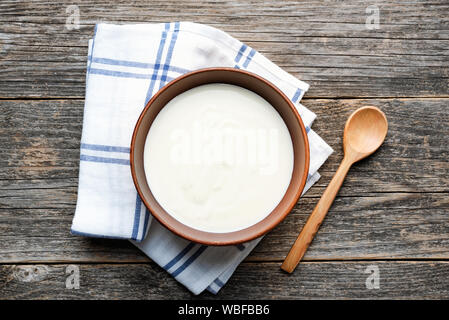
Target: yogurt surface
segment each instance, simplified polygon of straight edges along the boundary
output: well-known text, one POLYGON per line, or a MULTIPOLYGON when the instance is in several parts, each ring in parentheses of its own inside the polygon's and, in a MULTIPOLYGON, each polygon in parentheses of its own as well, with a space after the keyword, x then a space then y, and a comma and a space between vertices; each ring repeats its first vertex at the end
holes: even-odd
POLYGON ((148 184, 156 200, 169 214, 182 223, 198 230, 219 233, 237 231, 248 227, 262 220, 279 204, 287 189, 291 179, 293 168, 293 147, 289 131, 279 114, 268 102, 258 95, 242 87, 226 84, 207 84, 189 90, 172 99, 158 114, 149 130, 144 149, 144 168, 148 184))

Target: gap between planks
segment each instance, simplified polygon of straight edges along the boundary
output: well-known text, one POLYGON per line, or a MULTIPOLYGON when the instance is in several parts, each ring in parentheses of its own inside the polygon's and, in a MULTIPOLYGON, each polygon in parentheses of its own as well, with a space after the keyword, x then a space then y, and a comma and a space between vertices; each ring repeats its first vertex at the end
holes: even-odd
MULTIPOLYGON (((13 261, 1 262, 0 266, 13 265, 65 265, 69 264, 90 265, 146 265, 152 263, 157 264, 148 258, 148 262, 143 262, 140 260, 124 260, 116 261, 112 260, 104 261, 76 260, 50 260, 46 261, 38 260, 23 261, 23 260, 17 262, 13 261)), ((392 263, 399 262, 419 263, 426 262, 430 263, 439 262, 449 262, 449 258, 377 258, 369 259, 365 258, 361 259, 357 258, 351 259, 303 259, 300 263, 309 264, 336 263, 340 263, 344 264, 349 263, 360 263, 383 262, 387 263, 392 262, 392 263)), ((272 259, 268 260, 245 260, 240 264, 280 264, 282 263, 283 259, 272 259)))
MULTIPOLYGON (((394 99, 399 100, 436 100, 449 99, 449 95, 436 96, 432 95, 433 96, 384 96, 380 97, 366 96, 334 96, 330 97, 314 96, 304 96, 300 101, 309 100, 390 100, 394 99)), ((10 97, 0 96, 0 101, 37 101, 62 101, 66 100, 77 101, 84 101, 86 98, 79 96, 57 97, 59 96, 49 97, 34 97, 24 96, 10 97)))

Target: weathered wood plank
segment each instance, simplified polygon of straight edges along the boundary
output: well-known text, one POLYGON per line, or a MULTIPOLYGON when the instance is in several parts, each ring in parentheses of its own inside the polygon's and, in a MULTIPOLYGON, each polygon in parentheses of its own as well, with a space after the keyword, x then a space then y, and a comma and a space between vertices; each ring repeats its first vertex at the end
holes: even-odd
POLYGON ((281 271, 278 263, 245 263, 241 264, 227 285, 216 296, 207 292, 195 297, 163 270, 153 263, 143 264, 94 265, 90 264, 79 265, 80 289, 66 289, 66 271, 67 265, 0 265, 0 299, 218 299, 355 299, 447 299, 449 295, 449 286, 445 280, 449 277, 449 262, 418 262, 414 261, 398 262, 377 262, 325 262, 317 263, 303 262, 291 276, 281 271), (376 266, 379 270, 379 289, 367 289, 366 282, 371 272, 364 273, 369 266, 376 266))
POLYGON ((367 3, 362 1, 343 3, 339 1, 329 2, 285 2, 281 7, 276 1, 244 3, 236 1, 218 2, 185 1, 182 6, 168 2, 154 2, 136 1, 131 5, 125 2, 101 3, 86 1, 79 3, 81 24, 80 30, 66 30, 65 24, 68 14, 64 11, 71 2, 52 4, 42 1, 31 3, 1 2, 0 7, 0 63, 2 70, 0 77, 0 97, 84 97, 84 90, 87 41, 92 35, 94 23, 101 21, 127 23, 187 20, 209 24, 228 32, 257 49, 289 72, 311 84, 308 97, 388 97, 449 96, 448 81, 449 18, 445 13, 449 7, 445 1, 404 3, 392 4, 386 1, 377 3, 380 10, 380 29, 370 30, 365 27, 367 3), (411 5, 416 10, 409 10, 411 5))
MULTIPOLYGON (((304 100, 306 105, 319 115, 313 127, 336 151, 321 170, 323 177, 305 196, 289 217, 259 245, 249 259, 256 260, 281 260, 322 193, 342 157, 340 137, 345 119, 357 107, 370 104, 382 107, 390 121, 390 130, 385 144, 373 157, 354 166, 344 184, 339 196, 319 234, 305 258, 311 260, 323 259, 382 258, 391 257, 398 258, 421 257, 448 258, 448 200, 449 147, 447 143, 449 116, 448 99, 405 99, 337 100, 304 100)), ((90 240, 68 235, 76 201, 79 149, 83 104, 83 100, 19 101, 0 101, 0 165, 0 262, 54 261, 147 261, 145 257, 129 244, 122 241, 90 240)))
MULTIPOLYGON (((196 298, 127 241, 83 238, 69 235, 69 231, 76 201, 79 149, 82 121, 87 41, 92 35, 94 24, 99 22, 124 23, 192 21, 208 24, 228 32, 261 52, 289 72, 312 85, 303 103, 319 115, 314 128, 336 151, 321 170, 322 178, 307 194, 281 224, 267 236, 240 267, 217 298, 306 298, 421 298, 449 298, 448 274, 449 258, 449 170, 447 138, 449 134, 449 22, 447 1, 410 1, 405 3, 375 2, 380 10, 380 29, 368 30, 365 25, 367 3, 363 1, 342 2, 338 1, 283 1, 281 6, 277 1, 186 1, 182 3, 166 1, 103 2, 88 0, 78 1, 81 23, 80 30, 69 31, 64 26, 67 17, 66 8, 74 3, 68 0, 56 4, 46 1, 20 2, 4 0, 0 4, 0 99, 16 98, 75 98, 79 100, 21 101, 0 101, 0 263, 25 263, 25 265, 0 265, 0 299, 78 298, 97 299, 196 298), (369 104, 382 107, 390 121, 390 129, 385 145, 372 157, 352 168, 336 201, 298 270, 291 277, 280 271, 279 265, 341 160, 341 134, 346 117, 358 107, 369 104), (81 289, 73 290, 65 289, 65 264, 48 265, 44 263, 81 263, 81 289), (365 286, 367 265, 377 265, 380 270, 380 290, 368 290, 365 286), (311 99, 338 97, 441 97, 436 99, 311 99), (383 259, 406 259, 410 261, 378 261, 383 259), (441 261, 411 261, 435 258, 441 261)), ((208 299, 216 297, 206 293, 198 298, 208 299)))
POLYGON ((74 206, 68 208, 46 209, 0 209, 0 251, 0 263, 18 262, 22 263, 37 262, 50 262, 73 261, 83 262, 94 261, 121 262, 145 262, 150 260, 127 241, 81 237, 70 235, 70 229, 74 212, 74 206))
POLYGON ((317 114, 317 118, 313 125, 313 129, 330 145, 334 148, 335 152, 328 160, 320 171, 323 175, 323 179, 317 183, 321 188, 327 185, 330 178, 337 169, 340 161, 343 157, 342 146, 342 134, 345 121, 353 111, 360 107, 368 105, 376 106, 383 110, 388 118, 389 128, 386 140, 380 149, 372 156, 354 165, 344 183, 344 187, 353 194, 369 190, 374 193, 378 191, 399 192, 426 192, 430 191, 447 192, 449 185, 448 175, 449 171, 449 147, 446 142, 449 135, 449 99, 393 99, 329 100, 303 100, 304 104, 317 114))
MULTIPOLYGON (((341 136, 346 119, 353 110, 363 105, 375 105, 384 110, 389 120, 389 132, 385 143, 374 156, 355 165, 348 176, 339 195, 374 194, 379 191, 386 192, 449 192, 449 146, 446 141, 449 134, 449 99, 363 99, 357 100, 309 99, 302 102, 318 115, 313 128, 336 150, 320 171, 322 178, 306 196, 319 196, 335 171, 342 157, 341 136)), ((25 179, 29 181, 3 182, 4 190, 9 183, 16 188, 58 188, 50 179, 67 179, 58 181, 72 187, 72 193, 76 191, 79 161, 79 146, 82 126, 83 100, 19 101, 0 101, 0 180, 16 180, 25 179)))
MULTIPOLYGON (((305 260, 377 259, 390 258, 399 259, 417 257, 446 258, 449 244, 448 230, 449 200, 446 194, 409 194, 395 193, 383 194, 379 193, 376 197, 338 197, 335 201, 315 238, 305 256, 305 260)), ((275 229, 264 240, 253 252, 252 260, 283 260, 315 205, 318 199, 311 201, 302 199, 289 216, 275 229)))
MULTIPOLYGON (((150 3, 140 0, 130 2, 122 0, 111 2, 83 0, 76 3, 80 11, 80 25, 86 25, 101 21, 124 22, 147 22, 151 20, 164 22, 168 19, 188 20, 193 17, 209 24, 227 24, 238 33, 248 24, 252 24, 257 21, 262 23, 255 24, 251 31, 255 33, 268 33, 281 32, 286 35, 294 33, 312 37, 330 35, 334 37, 349 36, 396 38, 408 38, 449 39, 447 14, 443 11, 449 8, 447 2, 441 0, 431 1, 411 1, 394 3, 386 1, 376 1, 380 14, 380 24, 390 27, 373 30, 365 28, 367 15, 366 8, 372 4, 362 0, 348 2, 336 1, 313 1, 301 2, 294 0, 283 0, 282 5, 272 0, 259 0, 248 2, 232 0, 222 1, 207 1, 185 0, 181 2, 154 0, 150 3), (297 30, 284 27, 288 24, 299 23, 297 30), (267 18, 272 17, 279 19, 268 22, 267 18), (301 23, 307 24, 309 28, 302 27, 301 23)), ((65 24, 68 14, 65 9, 73 3, 68 0, 61 1, 56 4, 40 0, 35 0, 31 3, 27 2, 3 1, 0 7, 2 14, 0 21, 14 23, 65 24)))
MULTIPOLYGON (((449 208, 449 198, 447 194, 435 193, 379 193, 376 197, 350 196, 337 198, 314 241, 305 256, 305 261, 328 260, 376 259, 400 259, 417 257, 422 258, 449 259, 449 226, 448 222, 449 208)), ((18 192, 17 206, 25 206, 28 201, 31 208, 0 208, 0 262, 7 263, 38 262, 48 261, 55 262, 139 262, 148 260, 136 248, 126 241, 91 239, 70 235, 69 231, 74 211, 74 204, 63 204, 56 208, 39 209, 32 206, 52 206, 53 198, 56 206, 63 195, 58 193, 46 200, 47 204, 33 204, 34 197, 28 198, 29 190, 22 193, 18 192)), ((317 198, 303 198, 287 218, 258 245, 248 259, 254 261, 282 261, 316 203, 317 198)), ((46 196, 44 190, 37 198, 46 196)))
MULTIPOLYGON (((319 115, 314 127, 337 151, 322 169, 323 178, 306 196, 290 217, 261 243, 250 258, 257 260, 282 258, 328 182, 342 156, 340 134, 344 121, 351 111, 362 105, 373 104, 383 108, 390 120, 390 130, 386 143, 375 156, 355 166, 348 177, 337 201, 312 248, 305 258, 312 259, 348 259, 355 256, 360 258, 397 257, 447 257, 447 204, 440 194, 419 194, 419 192, 448 192, 448 147, 445 141, 448 134, 448 99, 418 99, 386 100, 308 100, 303 102, 319 115), (374 225, 370 233, 360 226, 370 229, 374 225)), ((79 143, 82 119, 82 101, 0 101, 1 144, 5 147, 1 150, 0 195, 3 245, 2 261, 88 261, 92 259, 100 261, 141 261, 145 258, 129 245, 119 241, 112 243, 120 247, 119 252, 110 253, 111 243, 103 240, 88 240, 70 236, 68 232, 76 201, 79 143)))

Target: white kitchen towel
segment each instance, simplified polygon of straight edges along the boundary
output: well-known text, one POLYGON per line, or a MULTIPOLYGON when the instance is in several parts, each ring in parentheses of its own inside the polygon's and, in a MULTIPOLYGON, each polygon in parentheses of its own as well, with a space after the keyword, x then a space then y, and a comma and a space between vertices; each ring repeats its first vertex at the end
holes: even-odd
POLYGON ((97 24, 93 38, 89 43, 83 128, 81 142, 78 200, 71 230, 73 234, 95 237, 129 239, 147 255, 195 294, 207 289, 215 294, 226 283, 238 265, 253 249, 260 239, 242 245, 223 247, 210 247, 190 242, 171 233, 152 218, 137 194, 131 176, 129 165, 129 147, 134 126, 147 101, 163 86, 180 75, 193 70, 209 67, 233 67, 247 70, 268 79, 284 92, 296 106, 306 127, 310 145, 310 168, 306 190, 319 179, 318 169, 333 151, 310 127, 316 115, 299 103, 309 86, 281 69, 258 52, 222 31, 209 26, 188 22, 173 23, 121 25, 97 24))

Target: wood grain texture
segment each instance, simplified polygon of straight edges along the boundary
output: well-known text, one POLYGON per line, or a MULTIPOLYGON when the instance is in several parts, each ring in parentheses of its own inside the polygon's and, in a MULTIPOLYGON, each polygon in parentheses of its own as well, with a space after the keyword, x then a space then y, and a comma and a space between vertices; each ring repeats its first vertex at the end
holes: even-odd
MULTIPOLYGON (((342 158, 342 133, 346 118, 357 108, 367 105, 374 105, 384 111, 389 121, 389 131, 384 145, 371 157, 358 163, 352 168, 339 195, 365 194, 374 195, 378 192, 449 192, 448 162, 449 148, 447 141, 449 134, 449 99, 310 99, 302 102, 318 115, 312 127, 335 151, 320 170, 323 177, 305 196, 320 196, 342 158)), ((79 160, 79 145, 81 136, 83 109, 83 100, 29 100, 25 101, 3 100, 0 105, 0 178, 5 184, 14 183, 36 188, 55 183, 59 178, 59 182, 76 190, 79 160)), ((1 204, 7 206, 6 201, 1 204)))
POLYGON ((94 24, 100 22, 130 23, 180 21, 191 21, 208 24, 221 29, 242 40, 297 77, 310 83, 312 87, 305 97, 448 97, 449 73, 448 55, 449 43, 449 18, 447 14, 449 4, 444 0, 428 2, 423 0, 392 4, 388 1, 376 1, 380 11, 380 29, 370 30, 364 26, 367 18, 366 8, 369 4, 364 1, 343 2, 339 1, 283 1, 281 7, 277 1, 185 1, 181 3, 162 1, 124 1, 102 2, 87 0, 77 2, 80 12, 80 29, 66 30, 65 23, 69 15, 65 9, 74 2, 67 0, 55 3, 39 0, 30 2, 3 1, 0 5, 0 65, 2 69, 0 76, 0 97, 6 98, 29 97, 84 97, 85 73, 87 41, 93 34, 94 24))
POLYGON ((272 0, 182 1, 98 1, 90 0, 50 2, 41 0, 21 1, 4 0, 0 2, 0 193, 0 299, 81 299, 266 298, 382 298, 449 298, 449 222, 449 72, 449 4, 446 0, 401 2, 375 1, 380 10, 380 28, 372 31, 365 28, 367 1, 276 1, 272 0), (206 293, 196 298, 127 241, 84 238, 70 235, 69 230, 75 207, 78 181, 79 147, 82 126, 87 40, 92 37, 94 25, 99 22, 122 23, 163 22, 169 21, 193 21, 217 27, 255 48, 284 69, 312 85, 302 103, 318 115, 312 128, 336 150, 320 170, 322 177, 300 201, 288 217, 261 242, 240 267, 217 297, 206 293), (366 105, 375 105, 385 112, 389 121, 389 131, 385 144, 371 157, 352 167, 319 232, 304 258, 305 262, 290 277, 279 269, 280 263, 342 160, 341 137, 345 120, 353 110, 366 105), (79 290, 65 289, 66 263, 80 263, 82 285, 79 290), (370 265, 378 265, 381 275, 380 290, 366 290, 364 269, 370 265), (65 26, 68 6, 74 4, 80 8, 80 29, 69 31, 65 26))
MULTIPOLYGON (((449 150, 447 143, 449 116, 448 99, 418 99, 324 100, 316 99, 303 102, 319 115, 313 127, 336 151, 319 172, 324 176, 303 198, 284 222, 266 237, 248 259, 260 261, 281 261, 334 173, 342 157, 341 136, 345 119, 355 109, 364 105, 376 105, 384 111, 389 119, 390 127, 385 144, 372 157, 353 166, 330 212, 304 260, 409 258, 413 257, 441 259, 449 259, 448 222, 449 206, 448 187, 449 165, 447 161, 449 150)), ((68 262, 72 261, 123 262, 148 261, 133 246, 123 241, 85 239, 69 235, 69 230, 76 202, 79 158, 79 143, 81 131, 83 102, 78 100, 46 100, 42 101, 0 101, 0 142, 3 147, 0 153, 0 261, 9 263, 41 261, 68 262)))
POLYGON ((338 169, 320 198, 304 224, 298 236, 294 242, 283 262, 281 268, 288 273, 292 273, 300 262, 313 240, 324 220, 349 170, 352 163, 349 159, 347 149, 345 149, 345 155, 338 169))
POLYGON ((340 262, 302 263, 296 272, 290 275, 280 270, 278 263, 242 263, 237 269, 234 275, 217 296, 205 292, 199 296, 194 296, 162 269, 153 263, 143 264, 79 264, 80 289, 66 289, 66 265, 0 265, 0 299, 274 299, 349 299, 445 299, 449 298, 449 285, 443 279, 449 278, 449 262, 425 262, 407 261, 402 262, 340 262), (376 266, 380 272, 379 289, 367 289, 366 282, 371 272, 366 270, 370 266, 376 266))
MULTIPOLYGON (((304 258, 305 261, 322 260, 388 259, 420 258, 448 259, 449 235, 448 215, 449 207, 448 197, 442 197, 441 193, 418 194, 414 193, 382 193, 374 197, 355 196, 347 197, 338 197, 335 201, 318 233, 304 258)), ((68 208, 44 209, 0 209, 0 258, 2 263, 53 262, 131 262, 148 261, 139 251, 126 241, 97 239, 91 239, 70 235, 69 231, 75 205, 68 208)), ((282 261, 316 203, 317 198, 303 198, 285 220, 264 238, 247 259, 254 261, 282 261)))
POLYGON ((348 118, 345 124, 343 136, 343 150, 344 156, 338 168, 306 222, 280 268, 290 273, 294 270, 304 255, 323 222, 325 217, 342 185, 347 174, 353 164, 373 154, 384 142, 388 129, 388 122, 384 113, 378 108, 371 106, 365 106, 355 110, 348 118))

